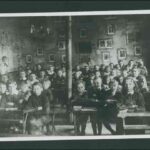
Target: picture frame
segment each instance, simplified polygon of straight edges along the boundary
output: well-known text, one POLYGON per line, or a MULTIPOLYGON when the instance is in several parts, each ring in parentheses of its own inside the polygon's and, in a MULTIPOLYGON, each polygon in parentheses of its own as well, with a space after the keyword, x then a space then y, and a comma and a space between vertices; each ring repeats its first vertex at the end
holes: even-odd
POLYGON ((81 29, 80 30, 80 38, 87 38, 87 31, 88 33, 87 28, 83 28, 81 29))
POLYGON ((26 63, 32 63, 32 55, 26 55, 26 63))
POLYGON ((111 39, 107 39, 105 40, 106 48, 112 48, 113 46, 113 39, 109 38, 111 39))
POLYGON ((135 47, 134 45, 135 55, 136 56, 142 56, 142 47, 140 45, 136 45, 135 47))
POLYGON ((44 55, 43 50, 43 48, 37 48, 37 56, 43 56, 44 55))
POLYGON ((100 49, 103 48, 112 48, 113 46, 113 39, 111 38, 107 39, 100 39, 98 42, 98 46, 100 49))
POLYGON ((101 48, 105 48, 106 47, 105 42, 105 41, 106 40, 102 39, 98 41, 98 47, 101 48))
POLYGON ((66 63, 66 55, 64 53, 62 56, 62 63, 66 63))
POLYGON ((124 59, 126 59, 127 55, 127 51, 126 48, 118 48, 117 53, 118 51, 118 58, 119 60, 124 59))
POLYGON ((58 50, 65 50, 66 48, 66 42, 64 41, 59 41, 58 44, 58 50))
POLYGON ((49 54, 48 59, 49 62, 55 62, 55 55, 53 54, 49 54))
POLYGON ((102 52, 102 59, 104 64, 111 62, 110 61, 110 52, 102 52))
POLYGON ((110 35, 114 35, 115 33, 115 28, 116 28, 114 23, 108 23, 107 26, 107 34, 110 35))

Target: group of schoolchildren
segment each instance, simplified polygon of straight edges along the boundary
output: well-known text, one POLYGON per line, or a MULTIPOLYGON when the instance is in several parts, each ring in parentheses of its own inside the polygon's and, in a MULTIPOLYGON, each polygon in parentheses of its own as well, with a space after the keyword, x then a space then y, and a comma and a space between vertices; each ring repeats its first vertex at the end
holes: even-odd
POLYGON ((145 111, 145 108, 150 106, 148 101, 149 97, 149 89, 147 83, 147 79, 148 73, 147 69, 144 65, 143 60, 140 59, 136 61, 131 60, 126 64, 121 60, 115 65, 112 63, 106 66, 103 63, 101 66, 97 65, 90 69, 88 65, 81 69, 79 65, 74 72, 73 77, 73 85, 74 95, 72 101, 73 106, 93 107, 97 109, 97 114, 80 113, 76 114, 76 118, 77 134, 80 135, 85 135, 87 121, 89 117, 91 123, 94 135, 101 135, 102 131, 102 123, 113 135, 117 134, 116 130, 112 128, 111 123, 116 123, 117 115, 120 110, 128 109, 128 111, 145 111))
MULTIPOLYGON (((22 110, 26 112, 30 112, 28 116, 26 129, 27 133, 32 134, 41 134, 50 132, 49 128, 49 124, 51 120, 50 114, 50 110, 54 103, 59 103, 63 108, 66 104, 66 89, 65 91, 66 75, 65 70, 62 66, 62 68, 57 70, 57 72, 55 71, 54 66, 50 65, 49 65, 47 69, 43 69, 41 65, 39 64, 32 68, 28 67, 24 68, 22 67, 18 68, 18 72, 16 76, 12 78, 9 74, 5 74, 1 75, 0 90, 0 109, 9 108, 16 108, 20 110, 22 110), (55 99, 56 101, 53 100, 55 99)), ((15 129, 17 127, 14 127, 14 131, 15 129)))
MULTIPOLYGON (((77 129, 78 135, 85 135, 87 121, 89 117, 90 119, 94 135, 101 134, 102 128, 102 123, 112 134, 116 134, 116 131, 112 129, 111 122, 115 120, 119 109, 135 107, 140 110, 145 110, 145 102, 144 95, 149 91, 146 78, 147 78, 148 74, 146 67, 144 65, 142 60, 135 61, 131 60, 125 65, 121 59, 118 64, 114 65, 113 62, 106 66, 104 64, 91 67, 87 65, 83 67, 77 66, 73 71, 72 77, 73 81, 72 90, 73 95, 71 101, 71 107, 75 105, 86 105, 94 107, 98 110, 96 114, 83 114, 77 115, 77 129)), ((9 108, 16 107, 22 110, 40 110, 40 106, 42 109, 39 114, 38 111, 32 113, 28 116, 27 123, 27 129, 26 129, 29 134, 41 134, 49 132, 49 124, 51 120, 50 114, 51 106, 58 103, 61 104, 60 107, 65 107, 66 105, 70 105, 67 101, 66 78, 66 69, 64 65, 61 67, 56 69, 53 65, 50 65, 46 68, 44 68, 39 64, 32 68, 30 67, 23 68, 23 67, 18 68, 17 76, 13 80, 6 74, 1 75, 0 90, 0 108, 9 108)))

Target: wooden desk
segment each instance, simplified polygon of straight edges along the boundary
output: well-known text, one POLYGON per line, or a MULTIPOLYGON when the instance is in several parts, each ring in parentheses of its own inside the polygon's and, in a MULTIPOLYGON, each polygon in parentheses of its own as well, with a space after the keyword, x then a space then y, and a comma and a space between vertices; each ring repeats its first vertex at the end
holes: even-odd
POLYGON ((10 131, 11 129, 10 130, 11 126, 15 126, 14 125, 18 127, 19 131, 15 131, 19 134, 22 134, 24 129, 24 118, 23 113, 22 111, 17 109, 18 108, 1 108, 0 111, 0 126, 2 127, 2 131, 0 132, 5 132, 9 133, 10 132, 12 133, 14 131, 10 131))
POLYGON ((127 124, 126 122, 126 118, 134 119, 135 117, 141 120, 141 121, 146 118, 150 119, 150 112, 132 112, 120 111, 117 117, 117 122, 116 126, 117 134, 126 134, 126 131, 129 130, 150 130, 150 122, 147 121, 142 123, 143 124, 127 124))
POLYGON ((77 135, 77 125, 76 118, 77 114, 88 114, 88 115, 92 114, 96 114, 97 113, 97 109, 93 107, 82 107, 78 106, 80 107, 76 106, 78 107, 74 106, 73 109, 73 115, 74 125, 75 135, 77 135))

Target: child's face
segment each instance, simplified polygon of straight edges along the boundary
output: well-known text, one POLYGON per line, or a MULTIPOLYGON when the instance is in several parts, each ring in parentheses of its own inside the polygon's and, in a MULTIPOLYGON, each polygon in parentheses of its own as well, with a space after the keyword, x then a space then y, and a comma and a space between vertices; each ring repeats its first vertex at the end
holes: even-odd
POLYGON ((76 72, 75 74, 75 78, 78 79, 80 76, 80 72, 76 72))
POLYGON ((138 77, 139 73, 138 69, 133 69, 133 75, 134 77, 138 77))
POLYGON ((11 94, 14 94, 15 92, 17 87, 16 84, 9 84, 8 88, 8 92, 11 94))
POLYGON ((33 88, 33 92, 36 96, 40 96, 42 92, 42 87, 41 87, 38 85, 34 85, 33 88))
POLYGON ((33 81, 36 79, 36 75, 35 74, 31 74, 30 76, 30 80, 33 81))
POLYGON ((54 67, 52 66, 50 66, 50 70, 53 71, 54 71, 54 67))
POLYGON ((44 90, 48 89, 51 85, 50 81, 44 81, 43 84, 43 88, 44 90))
POLYGON ((94 82, 96 88, 97 88, 101 87, 102 83, 100 79, 96 80, 94 82))
POLYGON ((26 77, 26 73, 23 71, 24 72, 20 72, 20 76, 21 78, 25 78, 26 77))
POLYGON ((110 84, 110 88, 112 91, 116 91, 118 87, 118 86, 117 82, 114 82, 110 84))
POLYGON ((58 75, 60 78, 63 74, 61 70, 58 71, 58 75))
POLYGON ((41 71, 40 74, 41 77, 44 77, 45 76, 45 72, 43 71, 41 71))
POLYGON ((112 70, 111 73, 112 76, 116 76, 116 70, 112 70))
POLYGON ((95 70, 99 70, 101 68, 99 66, 95 66, 95 70))
POLYGON ((24 93, 28 91, 29 89, 28 85, 26 84, 25 84, 21 86, 21 91, 24 93))
POLYGON ((41 68, 41 65, 37 65, 37 69, 40 70, 41 70, 42 66, 41 68))
POLYGON ((79 93, 83 93, 85 91, 85 87, 81 82, 79 85, 78 83, 77 89, 79 93))
POLYGON ((98 70, 95 74, 96 77, 100 77, 100 72, 98 70))
POLYGON ((6 92, 6 88, 7 89, 5 84, 0 84, 0 94, 4 94, 6 92))
POLYGON ((80 70, 80 66, 77 66, 76 69, 78 72, 80 70))

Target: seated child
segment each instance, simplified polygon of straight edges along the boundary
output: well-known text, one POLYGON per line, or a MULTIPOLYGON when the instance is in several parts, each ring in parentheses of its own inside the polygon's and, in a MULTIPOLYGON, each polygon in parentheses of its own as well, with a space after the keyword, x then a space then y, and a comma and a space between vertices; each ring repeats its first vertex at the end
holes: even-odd
POLYGON ((123 97, 121 92, 119 91, 118 90, 118 85, 119 85, 117 81, 115 80, 114 80, 109 83, 110 89, 111 90, 105 91, 104 96, 105 94, 105 104, 102 111, 102 120, 105 127, 113 134, 115 134, 115 132, 113 128, 112 128, 110 123, 113 121, 114 122, 115 122, 117 117, 118 110, 117 106, 118 107, 122 106, 123 102, 122 104, 122 99, 123 97))
POLYGON ((43 88, 43 94, 44 94, 48 97, 50 105, 53 101, 53 95, 51 87, 51 81, 47 79, 46 79, 42 82, 43 88))
POLYGON ((141 93, 143 94, 147 92, 149 92, 149 90, 146 79, 144 75, 140 75, 138 78, 138 86, 140 90, 141 93))
POLYGON ((55 85, 54 87, 55 93, 55 97, 57 102, 63 106, 66 105, 67 96, 66 91, 66 85, 65 87, 66 82, 66 78, 64 78, 62 71, 63 70, 58 70, 57 75, 54 81, 55 85))
POLYGON ((54 66, 50 65, 46 71, 47 75, 48 75, 49 79, 52 83, 53 86, 53 82, 56 76, 55 70, 54 66))
POLYGON ((6 109, 7 107, 10 108, 15 107, 19 109, 20 107, 20 101, 19 103, 20 97, 18 89, 17 91, 17 86, 16 82, 12 81, 8 83, 8 92, 6 96, 7 99, 6 104, 6 109))
POLYGON ((39 80, 38 80, 36 75, 33 73, 31 73, 27 82, 29 84, 30 88, 31 88, 34 83, 39 82, 39 80))
POLYGON ((132 77, 128 77, 125 82, 125 86, 124 91, 125 89, 124 96, 124 103, 127 108, 132 108, 136 106, 137 106, 137 109, 142 110, 146 109, 145 108, 145 103, 144 98, 142 94, 139 90, 137 90, 136 84, 133 78, 132 77))
POLYGON ((138 67, 140 71, 140 74, 146 76, 148 75, 148 71, 146 67, 145 65, 144 67, 144 63, 143 60, 140 59, 138 63, 138 67))
MULTIPOLYGON (((77 91, 74 96, 72 101, 72 105, 75 106, 82 105, 80 106, 84 105, 84 102, 86 102, 88 98, 87 92, 86 92, 85 88, 85 84, 82 82, 78 82, 77 87, 77 91)), ((77 113, 76 118, 77 134, 80 135, 85 135, 86 123, 87 123, 88 115, 86 114, 78 114, 77 113), (80 128, 81 126, 81 130, 80 128)))
POLYGON ((47 78, 48 80, 48 76, 46 76, 46 74, 44 70, 41 70, 39 74, 39 78, 38 79, 40 83, 41 81, 41 83, 47 78))
POLYGON ((95 79, 94 80, 94 85, 90 90, 89 88, 88 95, 89 98, 92 102, 93 100, 93 107, 95 102, 95 106, 98 110, 98 114, 96 114, 90 115, 91 125, 92 123, 93 134, 95 135, 99 134, 100 135, 102 130, 102 126, 101 113, 102 108, 104 104, 104 89, 102 89, 102 79, 101 78, 95 79), (98 129, 98 134, 97 132, 98 129))
POLYGON ((106 91, 110 89, 109 85, 110 81, 110 77, 111 76, 107 75, 103 77, 103 83, 102 88, 106 91))
POLYGON ((1 82, 5 83, 7 85, 9 81, 8 77, 5 73, 5 75, 2 75, 1 78, 1 82))
POLYGON ((27 82, 21 82, 20 87, 20 91, 19 95, 20 93, 20 98, 19 102, 21 106, 21 109, 24 109, 25 106, 28 101, 28 100, 31 95, 31 88, 30 90, 29 86, 27 82))
POLYGON ((47 127, 50 121, 50 115, 49 117, 50 109, 49 98, 44 94, 43 93, 43 88, 41 83, 37 82, 33 84, 32 89, 33 93, 32 94, 29 98, 27 103, 25 107, 25 110, 29 110, 32 109, 37 110, 36 112, 30 113, 27 122, 27 129, 29 134, 36 135, 42 135, 46 133, 43 130, 46 125, 47 127), (41 107, 41 111, 38 111, 40 109, 41 107))
POLYGON ((19 78, 17 82, 17 84, 20 88, 20 84, 23 82, 27 82, 26 72, 23 70, 19 72, 19 78))

